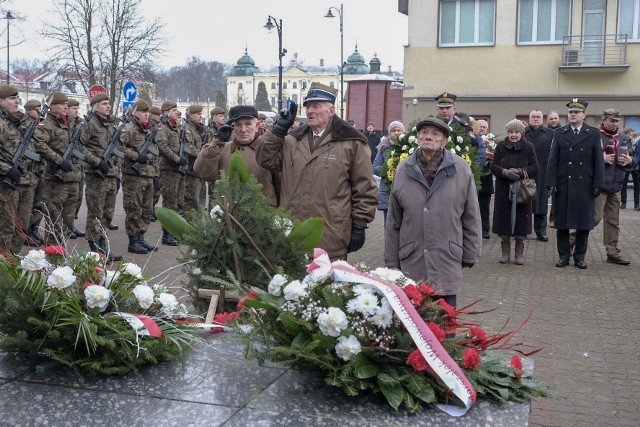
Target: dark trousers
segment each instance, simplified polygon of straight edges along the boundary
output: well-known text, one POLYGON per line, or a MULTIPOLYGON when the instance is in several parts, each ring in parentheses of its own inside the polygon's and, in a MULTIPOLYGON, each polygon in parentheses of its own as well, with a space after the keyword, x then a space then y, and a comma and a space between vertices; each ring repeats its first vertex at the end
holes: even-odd
POLYGON ((478 200, 480 212, 482 229, 482 234, 485 235, 490 233, 490 215, 491 193, 486 193, 478 192, 478 200))
POLYGON ((534 214, 534 230, 537 236, 546 235, 547 221, 547 215, 545 214, 534 214))
MULTIPOLYGON (((576 230, 575 237, 575 246, 573 250, 573 256, 574 260, 584 260, 586 254, 588 243, 588 239, 590 230, 576 230)), ((556 234, 557 238, 557 245, 559 256, 560 258, 569 259, 572 255, 569 229, 558 229, 556 234)))
POLYGON ((628 179, 630 173, 632 177, 633 187, 634 207, 638 207, 640 204, 640 185, 639 172, 635 170, 633 171, 627 171, 625 175, 623 186, 621 194, 621 203, 626 205, 627 199, 627 195, 628 179))

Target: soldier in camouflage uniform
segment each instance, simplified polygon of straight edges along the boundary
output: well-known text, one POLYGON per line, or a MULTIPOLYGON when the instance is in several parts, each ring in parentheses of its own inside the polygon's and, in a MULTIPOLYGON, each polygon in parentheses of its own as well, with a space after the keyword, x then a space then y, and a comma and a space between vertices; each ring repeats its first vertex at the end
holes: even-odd
MULTIPOLYGON (((161 193, 163 200, 163 207, 169 208, 177 212, 179 211, 179 196, 184 193, 184 176, 179 172, 179 168, 184 168, 188 162, 187 158, 179 156, 179 128, 177 104, 172 101, 165 101, 162 105, 161 109, 164 115, 161 126, 156 136, 155 140, 161 156, 160 171, 160 181, 161 193)), ((167 245, 176 246, 177 242, 173 236, 163 228, 163 234, 162 243, 167 245)))
MULTIPOLYGON (((153 207, 157 206, 160 196, 160 179, 159 181, 160 173, 160 158, 156 158, 155 167, 155 173, 153 179, 153 207)), ((160 124, 161 121, 162 111, 160 107, 154 106, 149 107, 149 120, 155 125, 153 126, 160 124)), ((155 222, 157 219, 155 212, 153 210, 150 221, 155 222)))
MULTIPOLYGON (((29 214, 29 221, 27 233, 24 244, 28 246, 36 247, 44 243, 44 239, 38 233, 37 229, 43 215, 38 211, 37 223, 34 217, 36 214, 35 205, 40 202, 41 198, 42 181, 39 177, 41 169, 44 165, 44 161, 41 157, 41 161, 33 164, 33 169, 31 174, 34 188, 34 193, 31 211, 29 214)), ((38 119, 41 109, 41 102, 37 100, 29 100, 24 105, 25 114, 21 115, 21 133, 23 134, 33 121, 38 119)))
POLYGON ((105 254, 109 259, 117 261, 121 260, 122 256, 111 252, 106 236, 107 229, 111 222, 117 190, 117 169, 110 164, 110 159, 103 159, 103 155, 109 144, 115 131, 117 119, 110 115, 111 107, 107 95, 101 93, 94 96, 90 99, 90 105, 92 109, 92 114, 85 124, 83 131, 84 150, 86 167, 86 187, 85 192, 87 204, 86 235, 91 250, 105 254))
MULTIPOLYGON (((210 116, 202 146, 209 142, 213 141, 218 130, 221 126, 225 124, 225 110, 219 107, 214 107, 210 112, 210 116)), ((210 193, 213 187, 207 182, 203 180, 201 185, 200 202, 200 206, 205 206, 207 198, 207 193, 210 193)))
MULTIPOLYGON (((18 90, 14 86, 2 85, 0 89, 0 202, 2 208, 1 213, 3 217, 0 221, 0 253, 7 254, 12 253, 17 255, 21 250, 30 218, 30 213, 33 200, 34 188, 32 176, 30 171, 31 163, 25 161, 25 169, 21 170, 13 166, 12 162, 13 156, 18 148, 21 141, 21 123, 18 110, 19 104, 18 90)), ((28 148, 33 152, 33 142, 28 148)))
MULTIPOLYGON (((77 99, 69 98, 67 102, 68 108, 67 114, 68 116, 68 121, 71 128, 72 134, 75 129, 84 120, 79 115, 79 107, 80 103, 77 99)), ((78 220, 78 215, 82 202, 85 184, 85 173, 84 171, 85 167, 84 163, 80 162, 79 163, 81 174, 81 179, 78 184, 79 190, 79 196, 76 205, 75 215, 74 218, 78 220)), ((79 230, 74 226, 72 234, 70 236, 71 239, 75 239, 78 237, 83 237, 87 234, 79 230)))
POLYGON ((135 117, 125 127, 120 137, 125 155, 123 170, 123 194, 124 208, 126 213, 125 226, 129 239, 128 252, 140 254, 146 254, 151 251, 156 251, 157 247, 151 245, 145 241, 144 235, 148 228, 153 208, 153 181, 156 171, 157 157, 150 152, 140 153, 140 150, 145 143, 148 136, 158 124, 149 120, 149 104, 143 100, 137 100, 134 105, 136 109, 135 117))
POLYGON ((67 96, 60 92, 53 92, 51 96, 50 109, 42 124, 37 127, 36 134, 37 142, 36 147, 37 151, 48 163, 40 177, 44 180, 42 194, 41 209, 45 215, 47 237, 44 237, 48 244, 66 245, 67 240, 73 229, 76 202, 79 196, 78 189, 78 183, 81 179, 80 170, 78 163, 79 159, 72 155, 67 159, 62 158, 70 142, 72 134, 67 115, 67 96))
POLYGON ((185 185, 184 200, 181 213, 185 214, 191 210, 198 210, 200 207, 200 192, 202 184, 202 180, 193 172, 193 165, 203 144, 203 141, 206 130, 202 122, 202 114, 203 106, 199 105, 190 105, 187 110, 187 118, 185 131, 186 133, 187 147, 190 152, 188 155, 189 164, 185 167, 186 174, 185 179, 185 185))

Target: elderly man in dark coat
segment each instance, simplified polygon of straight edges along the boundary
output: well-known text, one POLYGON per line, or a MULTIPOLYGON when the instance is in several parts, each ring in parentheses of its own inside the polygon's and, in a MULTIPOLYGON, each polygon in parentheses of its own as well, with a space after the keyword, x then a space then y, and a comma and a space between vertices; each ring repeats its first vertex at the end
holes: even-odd
POLYGON ((533 203, 532 208, 534 216, 534 223, 533 227, 538 240, 544 242, 548 242, 547 227, 548 199, 546 196, 546 174, 550 148, 553 139, 554 131, 548 128, 543 126, 543 113, 538 110, 532 110, 529 116, 529 125, 525 130, 524 137, 533 144, 539 168, 537 176, 535 177, 537 186, 538 193, 537 200, 533 203))
POLYGON ((575 266, 581 269, 588 268, 584 258, 587 250, 589 232, 594 226, 595 199, 604 187, 604 163, 599 130, 584 123, 588 102, 575 98, 567 104, 569 124, 555 131, 548 162, 546 184, 548 192, 553 194, 555 202, 555 219, 554 226, 557 231, 557 243, 559 259, 555 267, 566 267, 573 254, 575 266), (576 229, 575 247, 572 254, 569 235, 569 229, 576 229))

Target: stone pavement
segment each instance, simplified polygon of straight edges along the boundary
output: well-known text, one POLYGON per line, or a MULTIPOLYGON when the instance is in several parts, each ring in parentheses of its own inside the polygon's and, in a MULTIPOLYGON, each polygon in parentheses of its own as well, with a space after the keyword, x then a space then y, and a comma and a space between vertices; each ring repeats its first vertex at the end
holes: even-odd
MULTIPOLYGON (((526 243, 524 266, 498 263, 500 245, 497 237, 485 240, 481 262, 465 273, 465 285, 459 299, 461 306, 481 299, 476 306, 477 311, 495 310, 476 317, 489 332, 496 332, 508 322, 507 331, 527 322, 517 338, 542 351, 533 356, 536 376, 562 395, 559 400, 543 399, 532 402, 530 414, 526 414, 527 405, 510 405, 500 409, 512 417, 509 422, 495 413, 494 419, 486 413, 487 403, 482 401, 465 418, 452 425, 525 425, 545 426, 640 426, 638 351, 640 347, 640 212, 621 210, 621 254, 631 260, 630 267, 607 264, 600 225, 591 234, 587 256, 588 270, 579 270, 572 265, 561 269, 554 267, 557 257, 553 238, 547 243, 531 240, 526 243)), ((325 386, 313 373, 301 373, 274 366, 260 368, 242 360, 240 349, 224 342, 227 338, 216 335, 205 349, 198 349, 188 356, 188 363, 171 362, 119 379, 81 379, 64 370, 38 375, 32 369, 35 361, 28 357, 2 354, 0 360, 0 425, 218 425, 438 425, 451 424, 454 420, 435 410, 413 417, 380 408, 375 399, 362 399, 355 403, 325 386)), ((172 268, 181 249, 161 245, 159 252, 149 256, 126 253, 127 242, 120 194, 115 222, 121 229, 110 234, 113 249, 125 256, 125 260, 145 267, 144 272, 168 283, 179 283, 180 271, 172 268)), ((378 215, 367 232, 367 240, 363 249, 349 258, 352 263, 363 262, 372 267, 383 265, 383 245, 382 214, 378 215)), ((147 241, 161 238, 160 224, 155 222, 147 234, 147 241)), ((85 240, 75 240, 78 250, 88 250, 85 240)), ((77 227, 83 229, 85 210, 83 205, 77 227)))

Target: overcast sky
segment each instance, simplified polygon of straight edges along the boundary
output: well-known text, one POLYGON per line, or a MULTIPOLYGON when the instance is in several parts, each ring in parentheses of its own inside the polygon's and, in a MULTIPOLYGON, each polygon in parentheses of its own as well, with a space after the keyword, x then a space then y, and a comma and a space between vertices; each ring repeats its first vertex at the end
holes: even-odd
MULTIPOLYGON (((270 34, 264 27, 269 14, 283 21, 283 46, 288 52, 283 61, 285 65, 297 53, 300 60, 308 64, 318 64, 320 59, 324 59, 326 65, 338 65, 340 61, 340 41, 339 18, 324 18, 330 5, 340 9, 340 2, 328 0, 141 0, 144 13, 150 18, 159 17, 164 22, 169 41, 166 54, 158 61, 163 68, 184 64, 190 56, 199 56, 202 60, 235 63, 242 55, 246 46, 250 55, 259 67, 267 68, 278 64, 278 37, 275 28, 270 34)), ((359 51, 368 63, 376 52, 384 70, 391 65, 393 70, 400 71, 403 66, 403 47, 407 42, 407 17, 397 12, 397 0, 344 0, 344 61, 352 53, 357 42, 359 51)), ((37 31, 52 21, 52 0, 8 0, 1 5, 26 19, 11 22, 10 38, 25 38, 24 42, 10 49, 10 58, 46 58, 47 42, 39 39, 37 31)), ((6 21, 0 21, 0 47, 6 45, 6 21)), ((0 62, 6 64, 6 47, 1 47, 0 62)))

